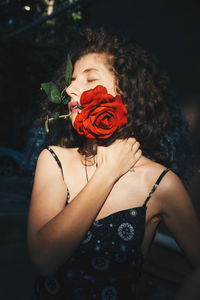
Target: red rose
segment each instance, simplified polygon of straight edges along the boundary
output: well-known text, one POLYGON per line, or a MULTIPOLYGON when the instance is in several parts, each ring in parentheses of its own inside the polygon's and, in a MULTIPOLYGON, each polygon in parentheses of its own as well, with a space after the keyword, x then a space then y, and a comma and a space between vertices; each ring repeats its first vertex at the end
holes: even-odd
POLYGON ((108 100, 114 98, 112 95, 108 94, 107 93, 107 89, 104 87, 100 85, 98 85, 93 89, 83 92, 81 96, 80 101, 81 106, 85 107, 86 105, 90 104, 95 100, 102 99, 106 100, 107 98, 108 100))
POLYGON ((105 87, 99 85, 95 88, 91 90, 84 92, 81 96, 80 103, 84 108, 77 116, 74 123, 74 127, 79 134, 83 135, 87 138, 91 138, 106 139, 110 137, 113 133, 127 122, 127 111, 123 103, 120 94, 115 97, 107 93, 107 91, 105 87))

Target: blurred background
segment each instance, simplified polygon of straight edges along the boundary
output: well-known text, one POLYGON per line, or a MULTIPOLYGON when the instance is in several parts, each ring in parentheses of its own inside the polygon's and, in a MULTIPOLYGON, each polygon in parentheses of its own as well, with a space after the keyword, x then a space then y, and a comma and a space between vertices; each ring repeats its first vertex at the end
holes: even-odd
MULTIPOLYGON (((48 141, 45 131, 44 126, 36 127, 34 121, 41 99, 40 83, 52 80, 57 69, 67 58, 67 47, 70 43, 73 32, 79 30, 81 26, 103 27, 130 35, 142 46, 146 48, 158 58, 165 70, 169 73, 176 98, 188 121, 196 147, 197 158, 193 176, 187 188, 199 217, 200 207, 200 133, 200 2, 196 0, 156 0, 152 1, 144 0, 78 0, 1 0, 0 5, 0 131, 0 230, 1 235, 0 244, 0 298, 4 300, 33 299, 34 278, 36 274, 30 263, 26 243, 26 222, 35 165, 38 154, 48 141)), ((165 227, 161 225, 144 267, 145 271, 141 285, 143 291, 143 299, 172 299, 184 275, 188 273, 190 267, 174 241, 165 227)))

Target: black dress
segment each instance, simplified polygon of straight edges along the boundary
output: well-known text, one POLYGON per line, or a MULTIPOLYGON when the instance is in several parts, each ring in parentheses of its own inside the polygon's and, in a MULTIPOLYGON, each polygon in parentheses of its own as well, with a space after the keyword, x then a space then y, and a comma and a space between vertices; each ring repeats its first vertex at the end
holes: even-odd
MULTIPOLYGON (((127 209, 116 212, 106 217, 93 222, 87 233, 77 249, 71 257, 57 271, 53 276, 46 277, 40 276, 36 282, 36 291, 37 299, 88 300, 116 300, 132 300, 136 299, 136 286, 144 259, 142 254, 141 247, 144 235, 146 208, 146 204, 162 179, 169 169, 165 169, 159 177, 149 195, 142 206, 127 209)), ((62 172, 62 167, 58 158, 51 148, 48 148, 56 160, 62 172)), ((68 195, 67 203, 69 198, 69 193, 68 195)))

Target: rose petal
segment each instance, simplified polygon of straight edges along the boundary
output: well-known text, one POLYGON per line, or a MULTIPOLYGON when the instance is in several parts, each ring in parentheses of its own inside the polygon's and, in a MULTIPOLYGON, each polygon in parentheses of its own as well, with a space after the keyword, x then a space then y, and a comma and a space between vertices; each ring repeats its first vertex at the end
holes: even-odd
POLYGON ((94 98, 95 97, 99 96, 97 95, 107 94, 107 89, 104 87, 100 85, 97 86, 93 89, 83 92, 80 99, 80 104, 84 106, 86 104, 90 103, 94 98))

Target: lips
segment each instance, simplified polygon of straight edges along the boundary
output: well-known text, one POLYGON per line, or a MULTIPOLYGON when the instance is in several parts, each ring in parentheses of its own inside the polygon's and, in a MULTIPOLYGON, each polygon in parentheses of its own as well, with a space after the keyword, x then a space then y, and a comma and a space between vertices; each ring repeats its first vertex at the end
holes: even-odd
POLYGON ((73 101, 69 103, 69 111, 72 112, 76 110, 78 110, 78 107, 77 109, 73 109, 78 105, 78 102, 74 101, 73 103, 73 101))

